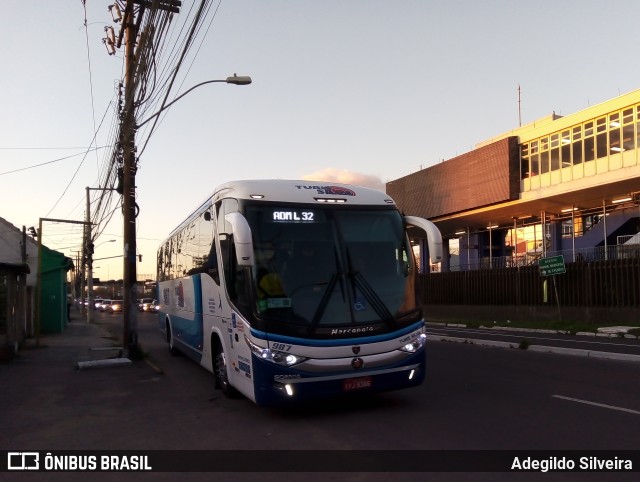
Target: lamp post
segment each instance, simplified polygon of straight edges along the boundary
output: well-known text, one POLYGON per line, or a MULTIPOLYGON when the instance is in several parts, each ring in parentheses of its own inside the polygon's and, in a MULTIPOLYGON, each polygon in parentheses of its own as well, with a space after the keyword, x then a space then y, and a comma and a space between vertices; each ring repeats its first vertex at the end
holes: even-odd
POLYGON ((123 181, 122 185, 123 201, 123 245, 123 348, 126 355, 131 358, 138 358, 137 308, 136 237, 136 206, 135 189, 136 159, 135 134, 138 129, 157 117, 164 111, 188 94, 200 86, 212 83, 224 83, 236 85, 249 85, 252 81, 251 77, 234 75, 223 80, 211 80, 202 82, 190 88, 143 121, 137 122, 135 118, 135 109, 133 100, 135 87, 133 81, 135 61, 133 53, 135 34, 133 25, 127 25, 127 37, 125 57, 126 61, 124 114, 122 123, 123 155, 123 181))
POLYGON ((164 106, 157 112, 152 115, 148 118, 141 122, 136 124, 136 128, 139 128, 155 118, 189 93, 199 87, 211 83, 226 83, 236 85, 247 85, 252 83, 252 80, 250 76, 239 76, 235 75, 225 78, 227 79, 211 80, 202 82, 193 86, 181 94, 172 101, 164 106))

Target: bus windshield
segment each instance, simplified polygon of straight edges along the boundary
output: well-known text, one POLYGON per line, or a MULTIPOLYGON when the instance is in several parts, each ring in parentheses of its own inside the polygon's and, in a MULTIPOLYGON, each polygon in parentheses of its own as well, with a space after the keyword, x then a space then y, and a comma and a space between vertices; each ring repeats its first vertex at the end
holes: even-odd
POLYGON ((364 336, 391 331, 416 321, 422 317, 415 296, 415 272, 412 254, 401 216, 397 210, 376 208, 352 209, 340 206, 303 208, 298 205, 261 205, 245 206, 245 215, 252 232, 255 260, 253 273, 254 327, 268 331, 296 336, 323 337, 347 337, 364 336))

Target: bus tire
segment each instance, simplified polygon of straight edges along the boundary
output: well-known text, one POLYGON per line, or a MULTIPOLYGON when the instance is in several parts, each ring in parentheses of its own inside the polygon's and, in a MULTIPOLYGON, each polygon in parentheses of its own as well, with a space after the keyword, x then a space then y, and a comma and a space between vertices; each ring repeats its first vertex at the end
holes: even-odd
POLYGON ((166 324, 165 327, 166 329, 165 334, 166 340, 169 346, 169 353, 173 356, 177 356, 179 353, 176 347, 175 348, 174 340, 172 334, 171 326, 168 320, 166 320, 166 324))
POLYGON ((216 336, 212 343, 215 348, 213 352, 213 366, 215 377, 215 387, 220 389, 227 398, 237 398, 239 394, 235 388, 230 383, 228 377, 228 361, 222 344, 216 336))

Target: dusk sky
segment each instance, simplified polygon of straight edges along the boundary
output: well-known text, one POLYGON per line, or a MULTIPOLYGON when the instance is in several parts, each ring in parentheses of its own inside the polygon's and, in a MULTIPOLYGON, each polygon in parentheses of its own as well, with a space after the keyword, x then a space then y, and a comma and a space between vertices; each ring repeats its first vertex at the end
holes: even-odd
MULTIPOLYGON (((144 256, 137 273, 155 275, 156 250, 161 240, 218 185, 234 179, 297 178, 358 183, 384 190, 384 183, 472 150, 477 143, 519 127, 518 90, 521 86, 521 111, 523 125, 553 113, 567 115, 640 88, 640 68, 635 57, 640 3, 636 0, 540 0, 536 2, 497 0, 351 0, 215 0, 174 95, 206 80, 223 79, 234 73, 253 77, 251 86, 212 84, 197 88, 169 109, 141 155, 136 182, 140 215, 138 219, 138 252, 144 256)), ((0 127, 0 216, 19 228, 37 225, 40 217, 84 220, 85 187, 96 187, 114 131, 116 86, 123 72, 123 51, 109 57, 102 41, 105 26, 113 24, 106 0, 31 0, 4 0, 0 28, 3 34, 0 127)), ((122 255, 122 214, 114 196, 112 220, 96 243, 96 259, 122 255)), ((64 225, 48 225, 44 244, 69 255, 81 245, 81 228, 64 225)), ((97 278, 122 278, 122 258, 95 262, 97 278)), ((182 12, 174 18, 175 27, 198 0, 183 0, 182 12)))

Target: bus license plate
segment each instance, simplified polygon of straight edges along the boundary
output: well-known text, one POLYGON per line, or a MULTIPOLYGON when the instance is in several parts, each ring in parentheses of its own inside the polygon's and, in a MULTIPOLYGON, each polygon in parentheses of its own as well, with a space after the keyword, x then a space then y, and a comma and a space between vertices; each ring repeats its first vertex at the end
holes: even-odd
POLYGON ((366 376, 367 377, 352 378, 343 380, 343 391, 349 391, 363 389, 372 387, 372 377, 366 376))

